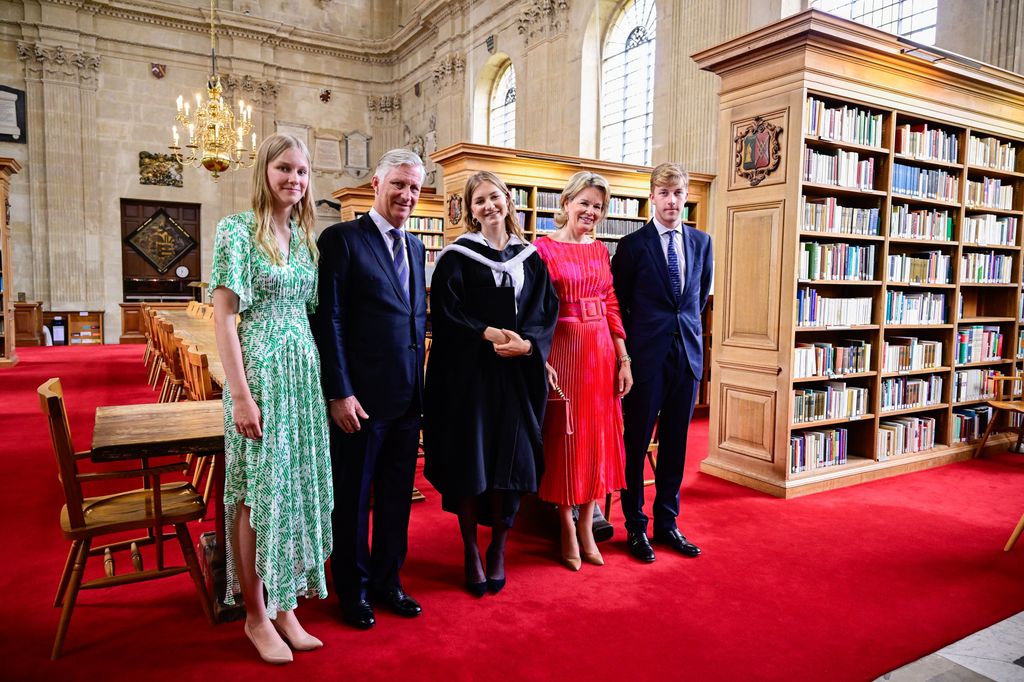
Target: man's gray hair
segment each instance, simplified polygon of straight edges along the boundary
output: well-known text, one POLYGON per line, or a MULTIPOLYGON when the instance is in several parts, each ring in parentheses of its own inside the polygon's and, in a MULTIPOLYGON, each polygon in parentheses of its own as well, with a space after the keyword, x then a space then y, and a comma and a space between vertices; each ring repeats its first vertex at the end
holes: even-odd
POLYGON ((410 150, 402 148, 387 151, 380 159, 375 170, 374 175, 379 182, 383 182, 390 171, 394 168, 401 166, 412 166, 420 169, 421 173, 421 183, 426 179, 426 172, 424 164, 422 160, 417 154, 410 150))

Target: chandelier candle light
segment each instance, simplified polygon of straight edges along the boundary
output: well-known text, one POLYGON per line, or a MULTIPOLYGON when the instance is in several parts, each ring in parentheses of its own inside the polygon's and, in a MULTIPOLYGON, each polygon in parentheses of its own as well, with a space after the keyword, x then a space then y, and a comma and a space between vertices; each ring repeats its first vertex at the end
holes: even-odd
POLYGON ((172 126, 173 143, 170 148, 175 159, 181 163, 206 168, 216 181, 222 171, 250 168, 254 164, 257 138, 252 128, 252 107, 239 99, 237 120, 231 108, 224 101, 216 63, 214 16, 214 0, 210 2, 210 26, 212 70, 207 85, 208 93, 205 105, 199 93, 195 93, 195 112, 190 111, 190 105, 180 94, 177 98, 177 111, 176 120, 188 134, 187 156, 183 155, 177 126, 172 126), (245 148, 245 142, 251 133, 251 147, 245 148))

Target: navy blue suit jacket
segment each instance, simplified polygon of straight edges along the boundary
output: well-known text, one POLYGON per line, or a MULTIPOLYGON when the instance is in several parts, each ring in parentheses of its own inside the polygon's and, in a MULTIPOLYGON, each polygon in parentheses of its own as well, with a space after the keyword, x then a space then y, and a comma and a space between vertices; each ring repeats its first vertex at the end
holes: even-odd
POLYGON ((329 400, 355 396, 372 420, 389 420, 404 415, 414 398, 421 407, 424 360, 424 344, 426 320, 425 251, 423 244, 416 236, 406 233, 407 252, 410 262, 410 301, 406 300, 396 273, 389 245, 369 216, 365 215, 356 220, 333 225, 324 230, 318 240, 320 255, 319 271, 318 308, 311 321, 320 356, 325 397, 329 400))
POLYGON ((672 290, 666 261, 658 230, 650 220, 645 226, 621 239, 611 263, 615 291, 620 307, 626 334, 627 349, 632 359, 633 377, 638 382, 648 380, 663 367, 677 331, 681 337, 692 374, 698 380, 703 370, 703 351, 701 315, 710 291, 713 273, 713 257, 711 239, 707 234, 687 225, 681 226, 685 261, 685 279, 682 297, 677 298, 672 290))

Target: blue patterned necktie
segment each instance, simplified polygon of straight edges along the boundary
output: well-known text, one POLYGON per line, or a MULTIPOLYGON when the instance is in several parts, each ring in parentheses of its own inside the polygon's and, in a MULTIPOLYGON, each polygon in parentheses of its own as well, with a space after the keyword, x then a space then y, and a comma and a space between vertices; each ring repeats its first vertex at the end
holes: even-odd
POLYGON ((667 257, 668 267, 671 285, 676 296, 680 296, 682 291, 681 280, 680 265, 677 251, 675 246, 674 231, 665 232, 668 238, 667 257))
POLYGON ((406 297, 409 301, 409 275, 408 260, 405 256, 403 251, 404 241, 404 236, 401 230, 397 228, 393 228, 389 231, 393 239, 393 262, 398 278, 406 297))

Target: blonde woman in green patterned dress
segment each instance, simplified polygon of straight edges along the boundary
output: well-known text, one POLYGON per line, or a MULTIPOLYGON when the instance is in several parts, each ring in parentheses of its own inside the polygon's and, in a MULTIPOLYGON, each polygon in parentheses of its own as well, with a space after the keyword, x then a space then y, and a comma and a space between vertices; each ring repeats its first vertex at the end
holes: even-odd
POLYGON ((302 142, 289 135, 272 135, 261 144, 255 164, 252 197, 253 210, 225 217, 217 227, 210 287, 213 293, 216 340, 227 378, 224 394, 225 424, 225 524, 229 540, 227 547, 227 604, 241 588, 246 610, 245 632, 264 660, 272 664, 292 661, 292 651, 321 648, 322 642, 305 631, 294 614, 298 596, 326 598, 325 562, 331 551, 333 495, 326 410, 320 386, 319 359, 306 316, 316 307, 318 253, 313 232, 315 217, 309 182, 309 152, 302 142))

